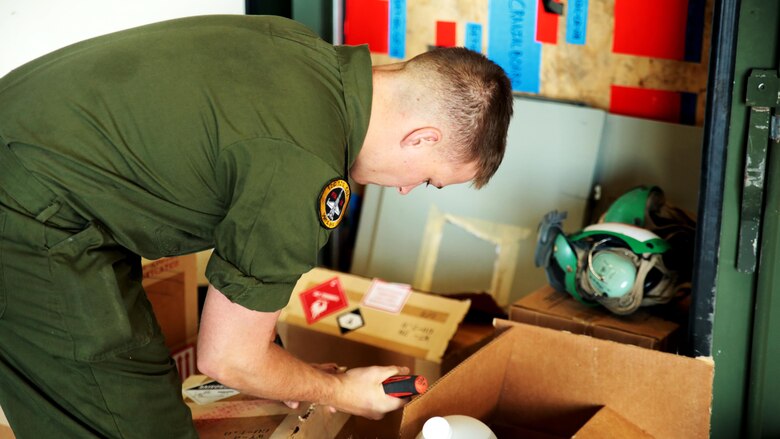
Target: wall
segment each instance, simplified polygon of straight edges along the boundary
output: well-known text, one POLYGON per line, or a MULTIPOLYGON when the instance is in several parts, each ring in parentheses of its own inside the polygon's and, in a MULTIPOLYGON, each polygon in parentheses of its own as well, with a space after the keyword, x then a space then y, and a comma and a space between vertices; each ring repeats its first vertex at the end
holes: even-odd
POLYGON ((2 57, 0 57, 0 76, 22 64, 61 47, 95 36, 145 24, 185 16, 212 14, 244 14, 244 0, 135 0, 131 1, 105 0, 56 1, 48 0, 3 0, 0 4, 0 41, 2 41, 2 57))
POLYGON ((701 158, 702 128, 609 114, 606 120, 596 170, 595 183, 600 185, 601 196, 595 205, 592 217, 596 218, 607 209, 612 202, 628 190, 640 185, 656 185, 664 190, 667 202, 683 209, 695 216, 698 208, 698 193, 701 171, 701 158))

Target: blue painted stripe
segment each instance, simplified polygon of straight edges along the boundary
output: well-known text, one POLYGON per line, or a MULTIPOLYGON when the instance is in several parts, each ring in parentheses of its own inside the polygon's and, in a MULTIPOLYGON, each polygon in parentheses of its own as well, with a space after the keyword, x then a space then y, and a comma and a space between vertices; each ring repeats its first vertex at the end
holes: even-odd
POLYGON ((701 61, 704 26, 705 0, 689 0, 688 6, 684 56, 685 61, 697 63, 701 61))
POLYGON ((504 69, 511 81, 513 90, 523 92, 538 93, 540 88, 541 44, 535 41, 535 32, 537 8, 537 0, 489 0, 488 7, 489 32, 488 39, 488 57, 504 69))
POLYGON ((407 10, 406 4, 406 0, 390 0, 388 18, 389 16, 388 37, 388 56, 401 59, 405 58, 407 10))
POLYGON ((465 47, 473 51, 481 53, 482 51, 482 25, 478 23, 473 23, 469 22, 466 23, 465 42, 465 47))
POLYGON ((586 41, 587 29, 588 7, 588 0, 569 0, 566 13, 566 42, 569 44, 584 45, 586 41))
POLYGON ((680 123, 687 125, 696 125, 697 101, 697 94, 690 92, 680 92, 680 123))

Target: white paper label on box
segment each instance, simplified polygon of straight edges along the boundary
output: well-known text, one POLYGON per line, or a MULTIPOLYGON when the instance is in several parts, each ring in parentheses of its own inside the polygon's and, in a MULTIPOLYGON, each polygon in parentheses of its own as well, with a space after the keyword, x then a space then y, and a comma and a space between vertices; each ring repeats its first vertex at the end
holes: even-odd
POLYGON ((342 314, 337 317, 337 321, 340 331, 342 335, 363 327, 365 326, 365 322, 361 312, 359 308, 342 314))
POLYGON ((237 395, 239 391, 228 387, 216 381, 210 381, 191 388, 184 390, 185 395, 198 404, 203 405, 211 403, 237 395))
POLYGON ((363 298, 362 305, 368 307, 392 313, 399 313, 403 308, 407 300, 411 294, 411 286, 407 284, 395 283, 386 282, 375 278, 363 298))

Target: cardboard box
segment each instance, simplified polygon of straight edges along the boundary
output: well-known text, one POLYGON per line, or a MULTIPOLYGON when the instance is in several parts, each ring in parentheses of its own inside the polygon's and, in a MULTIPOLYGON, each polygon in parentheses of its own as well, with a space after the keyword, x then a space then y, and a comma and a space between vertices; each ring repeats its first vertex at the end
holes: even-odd
POLYGON ((164 258, 153 261, 143 260, 143 286, 151 303, 158 321, 165 336, 166 344, 172 351, 177 351, 196 341, 198 328, 197 275, 197 259, 196 254, 176 257, 164 258))
POLYGON ((196 346, 198 325, 197 256, 192 255, 164 258, 152 261, 143 259, 143 285, 165 338, 166 342, 183 380, 196 372, 196 346))
POLYGON ((507 321, 497 321, 502 332, 492 341, 431 386, 428 391, 405 406, 399 431, 402 439, 415 438, 429 417, 456 414, 467 415, 483 420, 502 437, 547 438, 616 438, 643 437, 692 439, 709 437, 713 368, 712 359, 694 359, 551 329, 507 321))
POLYGON ((664 351, 674 351, 677 345, 676 338, 679 333, 679 324, 661 318, 641 309, 628 316, 618 316, 601 307, 590 307, 579 302, 568 294, 560 293, 548 285, 543 287, 516 301, 510 308, 509 320, 555 329, 565 330, 573 333, 589 335, 594 337, 664 351))
POLYGON ((182 387, 184 400, 192 412, 194 424, 201 439, 247 438, 256 439, 280 439, 284 438, 307 439, 322 439, 337 438, 350 419, 350 415, 343 413, 330 413, 326 407, 302 403, 298 409, 291 409, 282 403, 259 399, 240 394, 208 404, 198 404, 184 394, 186 389, 211 381, 208 377, 201 375, 194 375, 185 380, 182 387))
POLYGON ((0 439, 14 439, 15 435, 11 429, 7 419, 1 408, 0 409, 0 439))
MULTIPOLYGON (((286 349, 304 361, 312 363, 334 363, 351 368, 375 365, 395 365, 409 367, 412 373, 424 375, 431 383, 490 340, 494 331, 492 325, 461 323, 470 308, 471 300, 456 300, 412 290, 399 313, 391 313, 366 306, 363 302, 373 283, 371 279, 316 267, 301 277, 294 290, 288 305, 281 313, 277 327, 286 349), (304 311, 301 295, 334 278, 338 278, 346 297, 344 308, 310 324, 304 311), (354 330, 341 332, 338 317, 355 310, 359 311, 364 325, 354 330)), ((350 432, 354 438, 371 437, 383 437, 387 434, 397 434, 403 412, 399 410, 388 414, 379 422, 360 417, 352 417, 350 432)))
POLYGON ((409 367, 413 373, 425 375, 432 382, 461 360, 467 347, 492 333, 492 328, 483 331, 476 325, 464 327, 464 333, 456 337, 459 325, 469 309, 470 301, 461 301, 423 293, 412 290, 400 312, 392 313, 366 306, 363 302, 364 296, 371 286, 373 280, 321 268, 315 268, 301 277, 294 290, 288 305, 280 315, 278 329, 286 349, 302 360, 313 363, 333 362, 350 368, 374 365, 396 365, 409 367), (336 277, 340 281, 346 296, 346 307, 310 324, 304 311, 301 293, 336 277), (344 333, 339 324, 339 316, 355 310, 359 311, 364 325, 344 333), (459 341, 458 349, 447 351, 453 337, 459 341))

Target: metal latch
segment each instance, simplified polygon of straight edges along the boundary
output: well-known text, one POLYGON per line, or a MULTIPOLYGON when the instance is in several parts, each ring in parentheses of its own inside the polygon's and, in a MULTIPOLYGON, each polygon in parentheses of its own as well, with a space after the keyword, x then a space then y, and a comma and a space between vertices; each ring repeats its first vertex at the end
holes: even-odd
POLYGON ((761 220, 769 142, 780 143, 780 118, 772 114, 773 108, 780 108, 780 82, 777 70, 763 70, 753 69, 747 82, 746 105, 751 108, 749 122, 744 173, 736 268, 739 272, 750 273, 755 272, 759 251, 759 235, 761 228, 761 220))

